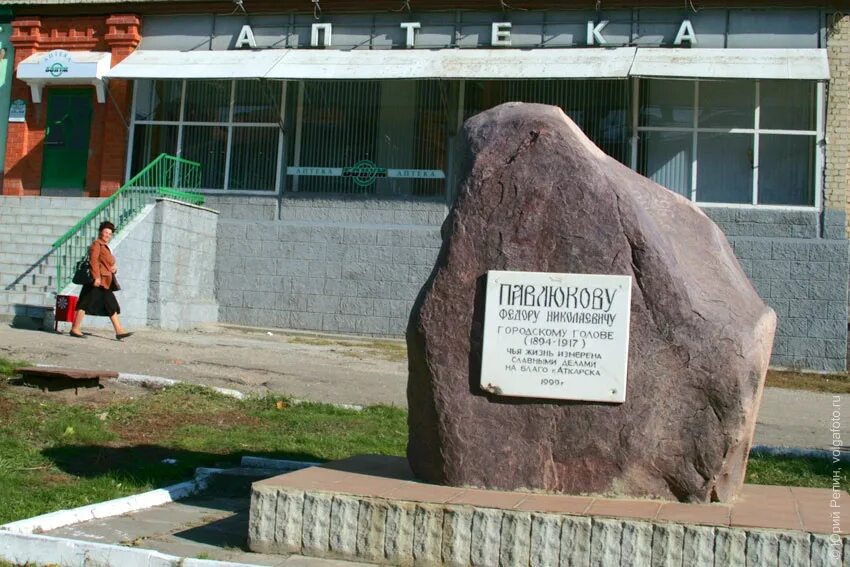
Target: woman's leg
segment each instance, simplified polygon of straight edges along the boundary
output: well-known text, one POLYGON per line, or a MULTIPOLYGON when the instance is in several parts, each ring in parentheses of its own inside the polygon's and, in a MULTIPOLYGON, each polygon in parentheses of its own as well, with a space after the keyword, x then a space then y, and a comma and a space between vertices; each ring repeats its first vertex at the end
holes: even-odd
POLYGON ((115 313, 109 317, 111 322, 113 325, 116 335, 122 334, 126 333, 122 326, 120 320, 118 313, 115 313))
POLYGON ((82 334, 81 327, 85 315, 85 311, 81 309, 76 311, 75 318, 73 323, 70 332, 76 334, 82 334))

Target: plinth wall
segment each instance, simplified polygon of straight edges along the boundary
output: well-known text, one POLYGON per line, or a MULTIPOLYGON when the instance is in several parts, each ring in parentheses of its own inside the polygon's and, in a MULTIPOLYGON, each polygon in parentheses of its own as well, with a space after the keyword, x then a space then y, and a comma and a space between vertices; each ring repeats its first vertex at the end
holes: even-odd
POLYGON ((356 457, 357 466, 332 464, 291 473, 253 484, 248 541, 252 552, 302 555, 395 565, 541 565, 645 565, 728 566, 773 565, 803 567, 847 565, 850 558, 850 541, 844 528, 832 521, 831 490, 746 485, 738 502, 731 505, 704 505, 477 490, 428 485, 374 466, 391 458, 374 458, 363 467, 356 457))

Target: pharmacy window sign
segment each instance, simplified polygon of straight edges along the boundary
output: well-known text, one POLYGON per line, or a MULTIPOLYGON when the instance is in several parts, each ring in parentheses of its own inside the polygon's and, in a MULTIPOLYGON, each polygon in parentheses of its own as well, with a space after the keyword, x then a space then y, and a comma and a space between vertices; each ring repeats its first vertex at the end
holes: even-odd
POLYGON ((43 69, 46 74, 54 78, 58 78, 62 77, 68 73, 72 62, 71 55, 67 50, 52 50, 42 61, 43 69))
POLYGON ((445 173, 441 170, 413 169, 396 169, 379 166, 370 160, 365 159, 357 161, 354 165, 346 167, 302 166, 291 166, 286 169, 287 175, 293 176, 338 177, 350 178, 355 184, 361 187, 369 187, 379 179, 391 178, 396 179, 445 179, 445 173))

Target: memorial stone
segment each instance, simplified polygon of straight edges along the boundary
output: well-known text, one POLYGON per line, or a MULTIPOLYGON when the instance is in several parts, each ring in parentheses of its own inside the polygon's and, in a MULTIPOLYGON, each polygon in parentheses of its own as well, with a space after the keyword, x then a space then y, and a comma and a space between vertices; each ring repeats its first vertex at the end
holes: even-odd
POLYGON ((730 501, 742 484, 776 324, 775 314, 759 299, 719 228, 691 202, 634 172, 600 151, 560 109, 543 105, 507 103, 468 119, 460 138, 463 154, 458 196, 445 227, 444 243, 435 268, 413 307, 407 334, 409 354, 409 461, 415 473, 424 480, 456 486, 653 497, 693 502, 730 501), (544 331, 553 342, 525 340, 544 331), (544 294, 546 277, 553 282, 544 294))

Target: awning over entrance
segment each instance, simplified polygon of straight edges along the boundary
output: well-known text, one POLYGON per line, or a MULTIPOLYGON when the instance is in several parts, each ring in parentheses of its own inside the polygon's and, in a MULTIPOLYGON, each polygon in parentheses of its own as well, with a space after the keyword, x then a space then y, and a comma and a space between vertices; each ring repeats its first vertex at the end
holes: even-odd
POLYGON ((621 78, 632 76, 690 78, 740 78, 825 80, 830 77, 825 49, 693 49, 619 47, 621 48, 521 49, 358 50, 294 49, 239 51, 170 51, 138 50, 107 73, 108 78, 135 79, 265 79, 288 80, 313 79, 492 79, 621 78))
POLYGON ((264 78, 275 63, 282 58, 287 50, 225 51, 175 51, 137 50, 108 72, 108 78, 133 79, 241 79, 264 78))
POLYGON ((830 76, 826 49, 702 49, 640 48, 637 52, 629 75, 647 77, 734 79, 791 79, 828 80, 830 76))
POLYGON ((42 99, 42 90, 45 85, 59 84, 64 85, 93 85, 96 90, 98 102, 103 103, 107 99, 103 79, 111 65, 111 54, 107 52, 77 51, 53 50, 54 51, 33 54, 22 61, 17 67, 17 78, 26 82, 30 87, 33 103, 40 103, 42 99))

